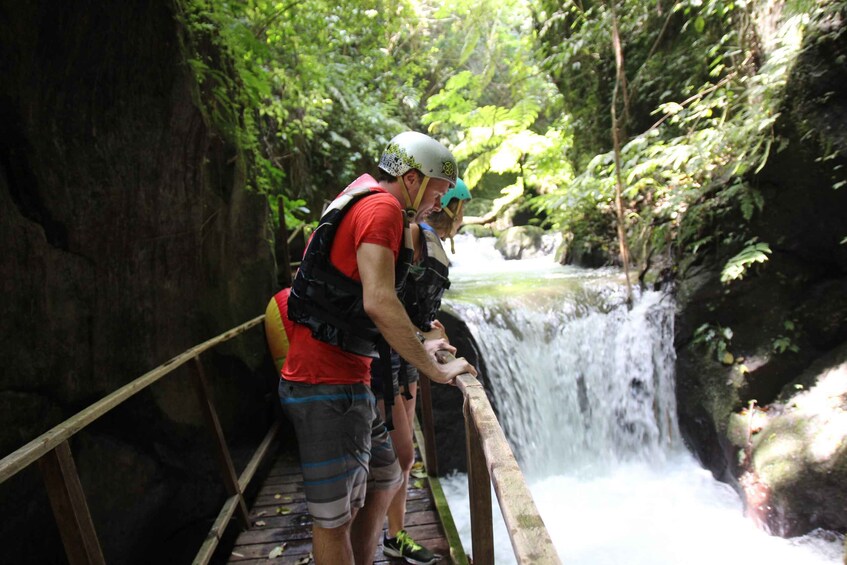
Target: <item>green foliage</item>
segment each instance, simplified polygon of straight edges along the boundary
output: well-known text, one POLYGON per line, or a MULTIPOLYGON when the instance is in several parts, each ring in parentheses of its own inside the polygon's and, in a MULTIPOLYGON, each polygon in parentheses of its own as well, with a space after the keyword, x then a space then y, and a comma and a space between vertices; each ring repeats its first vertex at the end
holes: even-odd
MULTIPOLYGON (((426 129, 453 149, 468 186, 491 197, 493 207, 513 201, 531 205, 550 227, 569 232, 588 245, 610 249, 615 235, 615 174, 610 131, 610 106, 615 79, 610 3, 569 0, 458 0, 452 3, 372 0, 341 4, 327 0, 275 1, 175 0, 187 63, 198 81, 198 97, 207 118, 240 153, 252 185, 267 193, 275 210, 277 194, 286 196, 285 217, 290 229, 315 217, 324 203, 361 172, 370 172, 389 138, 404 129, 426 129)), ((788 3, 778 19, 759 18, 759 4, 726 0, 682 0, 668 5, 656 0, 620 0, 614 3, 623 43, 626 103, 619 108, 625 130, 621 157, 627 230, 637 261, 653 249, 672 249, 687 256, 717 249, 727 255, 744 248, 725 268, 726 281, 736 280, 767 256, 766 244, 751 242, 747 226, 766 205, 751 179, 785 143, 773 133, 788 72, 798 52, 805 22, 823 8, 817 3, 788 3), (736 224, 722 232, 714 226, 736 224)))
POLYGON ((795 353, 799 352, 799 347, 794 342, 792 338, 796 331, 796 326, 793 320, 786 320, 784 323, 784 328, 785 332, 774 339, 772 343, 772 348, 775 353, 780 354, 791 352, 795 353))
POLYGON ((703 324, 695 330, 693 341, 693 345, 705 348, 709 356, 713 356, 718 361, 728 365, 734 363, 734 357, 729 350, 729 345, 733 337, 733 333, 731 328, 712 324, 703 324))
POLYGON ((770 247, 765 243, 758 243, 754 240, 750 240, 747 244, 740 252, 727 261, 722 270, 721 277, 721 282, 726 283, 743 278, 750 266, 755 263, 762 263, 766 262, 771 251, 770 247))
MULTIPOLYGON (((183 51, 201 89, 198 98, 210 121, 237 147, 251 158, 256 186, 267 193, 273 207, 276 193, 307 201, 310 208, 319 212, 323 200, 333 196, 362 169, 362 162, 372 163, 389 137, 416 122, 421 93, 418 81, 427 73, 426 60, 419 59, 419 47, 427 35, 420 16, 409 2, 389 3, 382 0, 365 0, 352 6, 319 0, 288 2, 257 0, 231 3, 224 0, 176 0, 177 15, 184 31, 183 51)), ((288 221, 303 221, 291 216, 288 221)))
MULTIPOLYGON (((635 241, 634 251, 674 247, 687 254, 739 243, 745 239, 745 226, 765 205, 761 195, 748 180, 782 144, 771 129, 778 116, 787 74, 799 50, 805 14, 783 18, 772 37, 759 37, 752 26, 753 6, 719 0, 680 2, 667 11, 647 10, 644 2, 625 0, 617 5, 625 54, 629 101, 625 114, 627 130, 641 132, 628 138, 621 152, 629 239, 635 241), (719 218, 732 218, 738 228, 724 234, 713 229, 719 218), (767 52, 760 46, 767 40, 767 52)), ((571 184, 538 199, 538 204, 565 229, 572 229, 581 219, 561 206, 585 199, 589 193, 596 202, 610 203, 614 195, 614 158, 608 148, 611 142, 608 119, 612 78, 608 5, 542 0, 538 17, 547 65, 563 92, 566 111, 572 111, 575 137, 584 139, 572 157, 581 172, 571 184), (592 148, 602 150, 589 159, 592 148)), ((735 261, 727 274, 741 276, 748 263, 735 261)))
POLYGON ((254 62, 243 56, 244 44, 254 44, 255 40, 237 26, 231 26, 232 16, 225 8, 230 5, 209 0, 175 0, 174 4, 180 28, 181 49, 197 83, 197 104, 210 126, 214 127, 242 156, 247 168, 248 184, 265 192, 270 191, 283 174, 264 157, 260 147, 261 132, 257 120, 257 109, 263 97, 269 93, 270 86, 261 70, 254 62))
POLYGON ((462 176, 471 188, 491 182, 499 175, 514 176, 514 182, 502 188, 500 197, 492 203, 495 208, 521 199, 528 190, 534 194, 549 192, 570 181, 573 175, 569 162, 563 157, 573 143, 567 117, 557 111, 560 98, 549 78, 536 66, 533 50, 534 31, 527 26, 529 11, 522 2, 484 3, 483 9, 473 8, 475 24, 468 31, 460 59, 464 67, 449 78, 442 89, 427 100, 428 113, 421 118, 431 132, 456 140, 453 151, 460 163, 466 163, 462 176), (483 47, 479 42, 482 37, 489 38, 483 47))

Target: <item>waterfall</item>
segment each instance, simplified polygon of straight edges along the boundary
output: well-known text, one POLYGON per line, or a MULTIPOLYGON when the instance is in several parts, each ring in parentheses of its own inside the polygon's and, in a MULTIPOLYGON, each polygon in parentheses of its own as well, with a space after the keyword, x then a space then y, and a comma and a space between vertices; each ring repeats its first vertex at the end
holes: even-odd
MULTIPOLYGON (((686 450, 679 436, 674 389, 673 300, 670 294, 650 291, 637 294, 631 309, 626 304, 621 275, 613 270, 588 270, 560 266, 545 257, 505 262, 493 246, 493 237, 480 240, 459 236, 451 270, 452 287, 445 296, 444 308, 465 321, 479 346, 498 417, 564 563, 613 564, 741 563, 749 554, 772 565, 801 563, 840 564, 841 542, 825 534, 787 540, 766 536, 744 518, 741 500, 730 487, 714 480, 686 450)), ((466 549, 470 547, 466 476, 460 474, 443 482, 466 549)), ((495 524, 496 563, 515 563, 502 520, 495 524)))
POLYGON ((551 297, 541 302, 534 293, 528 297, 505 296, 502 301, 486 306, 449 300, 448 307, 467 324, 475 335, 486 363, 490 385, 504 430, 524 471, 531 476, 546 476, 564 468, 589 473, 613 465, 624 459, 653 459, 663 456, 678 444, 673 378, 673 303, 669 296, 656 292, 644 293, 629 311, 620 294, 600 285, 564 302, 551 297))

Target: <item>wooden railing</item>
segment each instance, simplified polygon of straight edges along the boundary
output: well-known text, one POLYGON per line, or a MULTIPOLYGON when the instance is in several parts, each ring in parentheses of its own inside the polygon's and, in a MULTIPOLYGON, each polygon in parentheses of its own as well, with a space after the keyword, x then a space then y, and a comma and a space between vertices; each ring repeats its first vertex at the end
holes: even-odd
POLYGON ((194 560, 194 564, 205 564, 209 562, 228 524, 234 516, 244 527, 248 526, 248 514, 243 494, 271 447, 278 433, 279 423, 275 421, 239 477, 236 474, 212 399, 200 358, 202 353, 260 324, 265 319, 262 315, 188 350, 138 378, 56 426, 12 453, 0 460, 0 484, 32 464, 38 462, 67 556, 70 564, 105 564, 104 558, 79 478, 68 441, 77 433, 108 412, 189 362, 196 391, 206 423, 211 434, 228 497, 194 560))
MULTIPOLYGON (((214 444, 228 497, 194 560, 195 565, 209 563, 228 525, 234 516, 243 527, 249 526, 244 493, 278 435, 280 422, 275 421, 240 476, 236 475, 231 456, 218 419, 200 358, 201 354, 261 324, 264 319, 262 315, 190 349, 143 375, 63 422, 0 460, 0 484, 36 462, 41 471, 70 565, 105 564, 104 559, 69 445, 69 439, 108 412, 187 363, 191 370, 198 399, 214 444)), ((467 459, 474 565, 494 564, 492 513, 490 488, 493 484, 518 564, 555 564, 560 562, 517 463, 481 384, 470 374, 462 374, 455 380, 464 397, 464 415, 467 438, 467 459)), ((428 379, 421 379, 421 397, 427 469, 432 476, 437 474, 431 398, 428 379)))
MULTIPOLYGON (((466 373, 456 378, 456 386, 461 390, 464 400, 463 410, 465 423, 469 497, 474 565, 494 564, 494 550, 491 488, 493 484, 503 518, 507 528, 516 559, 519 564, 557 564, 561 562, 512 451, 482 385, 475 377, 466 373)), ((424 438, 424 457, 429 475, 437 475, 437 470, 430 384, 424 377, 420 382, 422 426, 424 438)), ((448 361, 454 357, 443 351, 438 353, 441 361, 448 361)))

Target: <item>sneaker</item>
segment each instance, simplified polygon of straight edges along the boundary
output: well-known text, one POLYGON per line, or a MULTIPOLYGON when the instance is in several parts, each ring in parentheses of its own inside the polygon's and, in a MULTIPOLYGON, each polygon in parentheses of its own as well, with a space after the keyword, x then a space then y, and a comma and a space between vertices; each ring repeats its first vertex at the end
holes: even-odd
POLYGON ((395 538, 384 538, 384 554, 388 556, 402 558, 408 563, 415 565, 431 565, 438 561, 439 557, 413 540, 404 530, 400 530, 395 538))

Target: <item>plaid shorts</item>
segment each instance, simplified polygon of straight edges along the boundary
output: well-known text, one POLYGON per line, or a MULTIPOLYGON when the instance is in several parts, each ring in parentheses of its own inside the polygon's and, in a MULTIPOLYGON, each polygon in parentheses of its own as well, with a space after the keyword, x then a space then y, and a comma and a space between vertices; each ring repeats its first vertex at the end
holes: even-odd
POLYGON ((279 394, 283 411, 293 424, 297 435, 307 504, 314 523, 321 528, 335 528, 350 520, 352 508, 362 508, 368 489, 380 490, 394 488, 402 482, 402 475, 389 434, 376 408, 374 395, 366 384, 340 385, 313 385, 280 379, 279 394))

